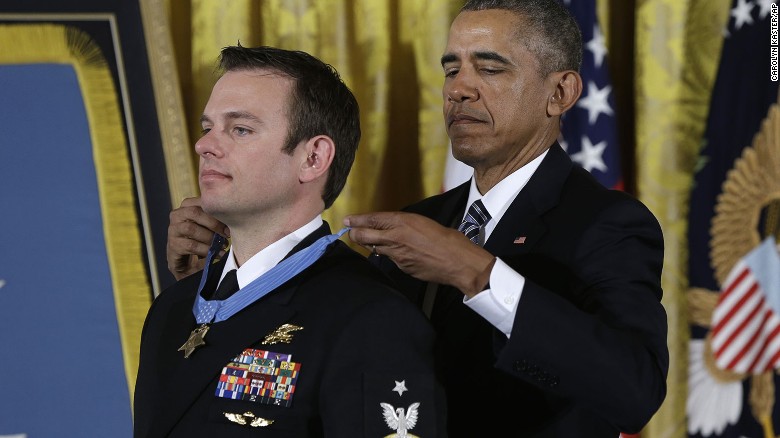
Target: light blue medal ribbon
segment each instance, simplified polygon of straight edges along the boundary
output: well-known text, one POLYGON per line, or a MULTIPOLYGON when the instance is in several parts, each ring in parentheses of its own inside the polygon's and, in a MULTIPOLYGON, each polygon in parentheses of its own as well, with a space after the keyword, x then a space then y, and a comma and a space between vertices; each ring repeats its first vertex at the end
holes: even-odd
POLYGON ((206 263, 198 289, 197 297, 194 304, 193 311, 198 324, 205 324, 224 321, 259 299, 311 265, 323 255, 329 245, 350 229, 345 227, 337 233, 322 237, 309 246, 301 250, 284 260, 225 300, 205 300, 201 294, 206 282, 212 259, 225 243, 225 239, 217 234, 213 238, 211 247, 206 259, 206 263))

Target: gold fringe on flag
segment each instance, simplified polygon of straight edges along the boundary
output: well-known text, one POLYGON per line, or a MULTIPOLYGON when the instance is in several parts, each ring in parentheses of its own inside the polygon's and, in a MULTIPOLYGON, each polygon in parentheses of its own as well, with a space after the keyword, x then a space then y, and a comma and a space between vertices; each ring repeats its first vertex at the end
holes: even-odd
POLYGON ((772 410, 774 406, 775 394, 774 375, 774 371, 768 371, 760 374, 753 375, 751 381, 750 397, 749 398, 752 413, 762 426, 765 438, 775 438, 772 419, 772 410))
POLYGON ((108 65, 98 45, 85 33, 73 27, 53 24, 15 24, 0 26, 0 63, 11 64, 55 63, 71 65, 76 72, 86 111, 92 145, 103 224, 103 232, 111 275, 116 313, 122 345, 124 367, 132 405, 138 362, 140 336, 144 319, 151 302, 151 289, 145 268, 138 217, 136 213, 133 177, 117 94, 108 65))

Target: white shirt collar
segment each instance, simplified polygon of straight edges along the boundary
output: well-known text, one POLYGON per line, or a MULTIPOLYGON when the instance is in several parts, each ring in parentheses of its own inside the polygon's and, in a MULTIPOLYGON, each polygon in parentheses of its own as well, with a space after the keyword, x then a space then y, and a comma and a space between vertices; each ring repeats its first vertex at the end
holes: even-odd
POLYGON ((232 247, 227 255, 226 263, 220 278, 220 284, 226 273, 233 269, 237 270, 237 278, 240 289, 242 288, 275 266, 299 243, 306 237, 320 227, 323 223, 322 215, 319 215, 310 222, 268 246, 253 256, 245 263, 241 267, 236 268, 236 263, 232 247))
POLYGON ((541 155, 506 177, 500 181, 483 196, 477 188, 475 180, 472 175, 469 195, 464 214, 464 217, 472 203, 477 200, 481 199, 487 210, 490 214, 491 218, 485 226, 485 240, 487 240, 507 209, 535 172, 550 149, 546 149, 541 155))

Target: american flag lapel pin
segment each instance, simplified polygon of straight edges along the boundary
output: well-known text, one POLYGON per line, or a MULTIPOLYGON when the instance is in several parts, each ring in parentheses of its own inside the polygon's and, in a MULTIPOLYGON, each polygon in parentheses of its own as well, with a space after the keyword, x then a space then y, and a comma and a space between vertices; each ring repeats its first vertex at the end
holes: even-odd
POLYGON ((515 244, 524 244, 526 240, 526 236, 519 236, 515 238, 513 242, 515 244))

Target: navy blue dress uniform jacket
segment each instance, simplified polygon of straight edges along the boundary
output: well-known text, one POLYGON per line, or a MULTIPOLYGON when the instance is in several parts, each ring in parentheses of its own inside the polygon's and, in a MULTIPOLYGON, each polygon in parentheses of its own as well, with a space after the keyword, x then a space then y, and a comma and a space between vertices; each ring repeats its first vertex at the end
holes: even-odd
MULTIPOLYGON (((225 321, 212 324, 205 338, 206 345, 197 349, 186 360, 179 349, 196 325, 192 309, 201 274, 197 273, 178 282, 154 299, 143 328, 139 369, 134 400, 134 437, 352 437, 385 436, 396 432, 385 422, 385 408, 402 409, 406 415, 414 403, 418 403, 416 424, 408 433, 426 437, 446 436, 444 421, 446 410, 441 389, 435 381, 433 363, 434 332, 422 312, 391 287, 383 274, 341 241, 335 241, 317 262, 270 293, 225 321), (222 369, 246 348, 292 355, 290 361, 301 364, 290 407, 217 397, 215 393, 222 369), (265 337, 284 324, 293 324, 303 328, 293 332, 290 343, 261 344, 265 337), (230 414, 244 421, 244 426, 229 419, 230 414)), ((325 225, 294 248, 291 254, 330 232, 325 225)), ((223 262, 213 267, 213 277, 219 278, 223 262)))
MULTIPOLYGON (((554 144, 533 176, 512 203, 483 247, 526 278, 510 339, 462 303, 463 294, 451 287, 438 286, 431 317, 439 337, 436 359, 442 373, 448 400, 449 437, 617 437, 620 432, 638 432, 650 419, 665 398, 668 361, 666 313, 660 302, 663 241, 659 223, 645 206, 625 193, 605 189, 579 166, 575 166, 559 145, 554 144)), ((456 227, 464 213, 469 191, 469 182, 454 189, 411 206, 406 211, 422 214, 446 226, 456 227)), ((427 285, 404 274, 385 258, 381 263, 412 300, 421 305, 427 285)))

